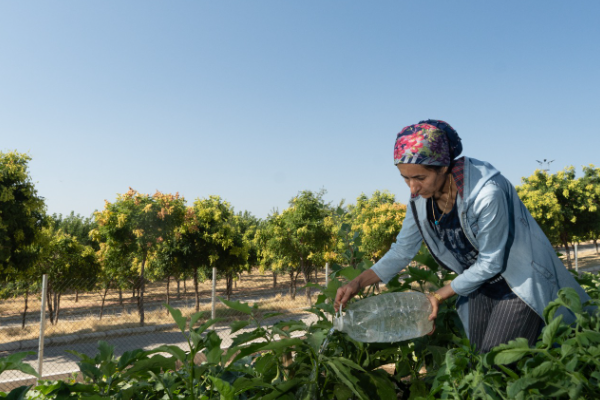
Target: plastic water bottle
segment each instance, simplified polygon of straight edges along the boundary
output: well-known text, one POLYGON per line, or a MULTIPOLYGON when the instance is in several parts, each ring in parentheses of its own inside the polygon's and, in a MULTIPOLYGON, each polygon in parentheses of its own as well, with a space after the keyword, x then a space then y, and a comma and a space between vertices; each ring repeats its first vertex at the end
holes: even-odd
POLYGON ((425 335, 433 330, 433 321, 427 320, 433 309, 429 299, 425 294, 418 292, 395 292, 374 296, 352 303, 345 311, 345 315, 338 314, 334 319, 333 325, 334 329, 347 333, 351 338, 361 342, 381 342, 388 343, 407 340, 425 335))

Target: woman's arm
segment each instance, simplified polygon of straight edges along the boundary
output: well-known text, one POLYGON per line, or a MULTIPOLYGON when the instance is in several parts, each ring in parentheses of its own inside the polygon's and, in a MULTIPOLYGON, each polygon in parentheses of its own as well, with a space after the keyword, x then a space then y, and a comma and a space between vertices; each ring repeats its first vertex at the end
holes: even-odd
POLYGON ((489 181, 481 190, 474 202, 473 207, 478 227, 477 238, 478 254, 476 262, 451 282, 452 289, 459 295, 466 296, 477 289, 485 282, 502 272, 507 244, 509 239, 510 224, 507 200, 504 192, 495 181, 489 181))
POLYGON ((338 311, 340 303, 344 309, 347 302, 359 292, 363 288, 376 283, 381 282, 387 283, 403 269, 414 257, 419 250, 422 238, 414 220, 411 210, 407 209, 406 215, 400 232, 388 252, 374 265, 370 269, 365 271, 346 285, 338 289, 334 305, 335 310, 338 311))

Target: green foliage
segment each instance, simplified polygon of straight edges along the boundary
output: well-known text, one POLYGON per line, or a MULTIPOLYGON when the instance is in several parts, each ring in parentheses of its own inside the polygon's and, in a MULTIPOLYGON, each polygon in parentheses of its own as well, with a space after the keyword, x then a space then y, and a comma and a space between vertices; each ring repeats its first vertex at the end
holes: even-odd
MULTIPOLYGON (((329 209, 323 200, 324 191, 316 193, 309 191, 303 191, 290 201, 290 206, 280 214, 276 213, 268 218, 256 235, 255 242, 258 248, 262 269, 269 268, 275 271, 284 271, 290 273, 293 289, 297 277, 301 273, 307 285, 310 280, 310 274, 319 266, 324 266, 326 259, 326 252, 332 241, 333 235, 329 209)), ((307 286, 306 296, 310 301, 310 290, 307 286)), ((292 297, 295 297, 295 288, 292 292, 292 297)))
POLYGON ((519 196, 536 221, 553 244, 561 244, 567 248, 567 259, 570 266, 570 254, 567 245, 576 239, 597 237, 600 229, 600 185, 600 170, 592 166, 584 167, 584 177, 576 179, 575 170, 572 166, 553 174, 538 170, 530 177, 522 178, 522 184, 516 188, 519 196))
POLYGON ((20 275, 24 277, 27 269, 32 266, 37 257, 36 243, 42 227, 45 223, 45 206, 43 198, 38 195, 27 169, 27 165, 31 158, 27 155, 15 152, 4 153, 0 151, 0 278, 5 279, 20 275))
POLYGON ((352 231, 359 233, 362 239, 360 249, 367 254, 368 259, 374 262, 378 261, 387 251, 395 240, 398 233, 401 229, 406 212, 406 206, 395 202, 395 197, 387 191, 382 192, 376 190, 370 198, 363 194, 357 198, 356 206, 351 210, 352 218, 352 231))
MULTIPOLYGON (((267 324, 277 313, 262 312, 257 305, 221 300, 230 308, 244 314, 247 318, 230 324, 234 342, 229 349, 221 349, 221 339, 210 328, 221 320, 206 320, 203 312, 184 318, 180 311, 167 306, 175 323, 186 339, 189 351, 168 344, 150 351, 134 350, 115 358, 113 347, 105 342, 98 342, 98 353, 93 357, 71 351, 78 356, 82 382, 42 381, 35 388, 21 387, 8 394, 8 398, 60 399, 64 398, 113 399, 344 399, 396 398, 402 392, 402 399, 561 399, 598 398, 600 394, 600 317, 596 312, 588 313, 574 290, 561 290, 557 299, 548 305, 544 315, 547 323, 536 346, 530 349, 526 339, 518 339, 497 347, 486 354, 475 353, 462 332, 454 333, 455 310, 450 306, 440 312, 435 333, 429 336, 392 344, 356 342, 341 332, 332 331, 329 316, 332 311, 331 301, 341 283, 334 278, 311 309, 318 321, 308 327, 303 321, 283 321, 267 324), (558 307, 566 307, 578 317, 573 325, 567 325, 553 315, 558 307), (394 364, 395 374, 386 373, 381 366, 394 364), (198 354, 204 360, 198 364, 198 354)), ((35 371, 21 361, 28 353, 21 353, 0 360, 0 372, 12 369, 35 375, 35 371)), ((577 278, 597 287, 600 281, 596 275, 585 274, 577 278)), ((410 276, 417 285, 441 285, 430 277, 426 282, 410 276)), ((407 286, 399 281, 393 290, 406 290, 407 286)), ((597 306, 600 302, 596 291, 591 304, 597 306)), ((441 271, 436 271, 438 278, 449 277, 441 271)), ((420 258, 430 258, 424 249, 420 258)))
POLYGON ((140 316, 140 324, 144 326, 144 301, 145 271, 146 263, 155 256, 162 243, 169 240, 174 233, 175 229, 183 223, 185 216, 185 200, 178 194, 174 195, 157 192, 152 196, 140 193, 130 188, 125 194, 119 195, 114 203, 106 201, 104 210, 94 213, 98 228, 90 231, 90 236, 96 241, 105 243, 103 251, 107 259, 114 261, 130 260, 139 265, 139 286, 138 308, 140 316))

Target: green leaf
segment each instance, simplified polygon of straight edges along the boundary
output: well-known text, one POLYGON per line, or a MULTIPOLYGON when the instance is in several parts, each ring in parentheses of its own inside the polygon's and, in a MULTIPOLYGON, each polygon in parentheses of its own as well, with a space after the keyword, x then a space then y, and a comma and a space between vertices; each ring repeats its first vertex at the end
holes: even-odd
POLYGON ((600 342, 600 332, 584 329, 583 332, 578 333, 578 336, 583 337, 584 337, 592 343, 599 344, 600 342))
POLYGON ((5 398, 7 400, 25 400, 27 397, 27 393, 31 387, 33 385, 28 385, 30 386, 22 386, 11 390, 5 398))
POLYGON ((181 332, 185 332, 186 331, 186 327, 187 321, 185 317, 183 317, 181 311, 178 309, 176 309, 167 304, 164 304, 165 306, 169 311, 172 317, 177 325, 181 331, 181 332))
POLYGON ((160 354, 156 354, 150 358, 140 360, 134 364, 131 368, 127 369, 124 373, 129 376, 131 376, 140 372, 144 372, 152 370, 158 371, 161 370, 165 371, 170 370, 175 370, 176 366, 176 357, 166 357, 160 354))
POLYGON ((561 346, 561 356, 564 358, 572 354, 575 350, 573 346, 569 344, 565 343, 561 346))
POLYGON ((339 379, 343 383, 360 399, 365 399, 368 398, 358 391, 359 389, 359 383, 358 378, 352 375, 350 371, 342 364, 340 363, 338 358, 338 360, 330 360, 326 361, 326 363, 339 379))
POLYGON ((261 339, 265 339, 265 334, 264 330, 260 329, 255 329, 255 330, 238 334, 232 341, 232 348, 249 342, 254 340, 261 339))
POLYGON ((146 352, 141 349, 135 349, 137 350, 127 351, 120 357, 117 365, 117 369, 124 370, 128 366, 134 363, 141 358, 146 357, 146 352))
POLYGON ((242 303, 239 301, 229 301, 220 297, 219 296, 219 300, 225 304, 228 307, 235 310, 243 313, 247 315, 252 316, 254 311, 254 308, 250 307, 247 303, 242 303))
POLYGON ((99 368, 98 369, 95 365, 88 363, 79 363, 79 366, 80 370, 84 376, 86 376, 90 378, 95 382, 101 379, 103 375, 99 368))
POLYGON ((215 387, 220 395, 220 400, 234 400, 234 390, 232 386, 228 383, 218 378, 213 376, 209 376, 215 387))
POLYGON ((392 399, 396 398, 396 389, 394 384, 391 380, 391 376, 386 372, 382 370, 376 370, 368 374, 373 383, 376 388, 378 394, 377 398, 382 399, 392 399))
POLYGON ((424 396, 422 397, 428 396, 429 392, 426 385, 422 380, 418 379, 415 379, 410 386, 410 393, 409 400, 417 399, 419 397, 424 396))
POLYGON ((339 271, 338 275, 340 275, 351 281, 360 275, 362 272, 361 270, 352 268, 353 267, 347 267, 339 271))
POLYGON ((239 395, 244 392, 251 389, 262 388, 269 388, 274 389, 273 385, 265 382, 259 378, 253 378, 251 379, 243 377, 239 377, 233 382, 233 386, 235 395, 239 395))
MULTIPOLYGON (((336 400, 349 400, 352 398, 353 394, 352 390, 350 390, 347 386, 340 384, 336 384, 334 387, 334 391, 333 391, 336 400)), ((391 400, 394 397, 390 397, 391 400)), ((382 398, 383 400, 383 397, 379 397, 382 398)))
POLYGON ((173 355, 178 361, 182 362, 186 362, 186 352, 177 346, 171 345, 163 345, 156 348, 147 352, 146 354, 151 354, 163 352, 173 355))
POLYGON ((230 323, 231 331, 230 333, 232 334, 244 328, 250 324, 251 324, 252 321, 251 321, 245 320, 247 321, 236 321, 231 324, 230 323))
POLYGON ((523 338, 517 338, 516 340, 512 340, 508 344, 504 344, 495 348, 500 351, 498 351, 494 358, 494 362, 497 364, 510 364, 519 360, 524 356, 530 353, 532 351, 529 347, 527 339, 523 338))
POLYGON ((578 357, 574 357, 565 365, 565 369, 570 372, 576 371, 575 370, 579 361, 579 359, 578 357))
POLYGON ((366 372, 364 369, 353 361, 349 359, 341 357, 340 357, 333 359, 351 368, 358 370, 362 372, 366 372))
POLYGON ((286 394, 296 387, 300 383, 305 383, 300 381, 296 378, 287 381, 283 381, 283 382, 275 386, 272 392, 266 395, 260 397, 260 400, 269 400, 280 399, 286 394))
POLYGON ((503 365, 497 365, 504 373, 514 380, 517 380, 519 377, 519 375, 515 373, 512 369, 508 368, 503 365))
POLYGON ((314 353, 319 353, 322 344, 327 335, 328 334, 322 331, 318 331, 313 333, 313 334, 308 336, 306 340, 310 347, 313 349, 314 353))
POLYGON ((551 346, 553 343, 556 332, 562 320, 563 315, 558 315, 560 316, 556 318, 551 321, 550 324, 546 325, 543 329, 543 333, 542 337, 543 339, 543 343, 547 346, 551 346))
POLYGON ((96 357, 96 362, 98 363, 106 361, 110 361, 113 359, 114 351, 114 346, 113 346, 109 344, 105 341, 99 341, 98 344, 99 353, 99 357, 100 358, 96 357))
POLYGON ((191 330, 194 327, 198 320, 200 320, 204 316, 206 312, 205 311, 201 311, 201 312, 194 313, 192 316, 191 314, 189 326, 191 330))
POLYGON ((528 376, 525 376, 512 383, 509 383, 507 393, 509 398, 515 398, 519 393, 523 393, 530 387, 541 381, 539 379, 528 376))
POLYGON ((437 366, 441 366, 443 364, 445 357, 445 355, 448 350, 448 348, 439 346, 430 345, 426 348, 432 353, 433 359, 437 366))
POLYGON ((28 364, 21 361, 28 356, 34 355, 36 352, 20 352, 11 355, 7 357, 0 359, 0 374, 5 371, 11 370, 15 370, 20 371, 25 373, 39 378, 38 374, 32 366, 28 364))
POLYGON ((553 368, 554 363, 550 361, 546 361, 535 367, 531 372, 531 376, 535 378, 541 378, 549 374, 550 372, 553 368))
POLYGON ((336 293, 337 295, 337 291, 342 285, 342 284, 338 279, 332 278, 329 282, 327 286, 323 291, 323 293, 327 298, 331 300, 335 299, 336 293))
POLYGON ((216 318, 214 319, 210 319, 197 328, 194 328, 194 331, 199 334, 203 333, 204 332, 211 326, 224 320, 224 318, 216 318))
POLYGON ((558 291, 558 296, 568 308, 575 313, 582 313, 582 306, 580 298, 575 289, 568 287, 562 289, 558 291))

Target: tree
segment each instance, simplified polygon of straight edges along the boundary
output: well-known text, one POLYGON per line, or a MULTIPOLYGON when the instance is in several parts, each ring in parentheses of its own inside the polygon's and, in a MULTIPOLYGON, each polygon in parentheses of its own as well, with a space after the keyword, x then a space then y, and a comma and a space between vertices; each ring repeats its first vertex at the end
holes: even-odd
POLYGON ((285 273, 290 275, 290 286, 289 291, 291 299, 295 300, 297 278, 300 272, 296 261, 283 245, 289 241, 283 226, 283 222, 281 216, 278 212, 268 215, 267 219, 261 222, 254 238, 254 245, 257 250, 258 260, 260 271, 263 272, 268 269, 272 271, 274 286, 276 285, 276 278, 278 273, 285 273))
POLYGON ((56 231, 51 227, 47 227, 43 232, 46 242, 40 262, 40 274, 48 274, 47 301, 50 323, 57 324, 59 317, 61 295, 71 290, 90 290, 95 286, 100 270, 100 266, 93 248, 79 243, 76 238, 64 233, 60 230, 56 231))
POLYGON ((84 217, 78 214, 76 214, 72 211, 69 215, 65 217, 61 214, 53 214, 51 218, 54 221, 54 230, 60 230, 69 235, 77 239, 79 243, 92 247, 97 251, 100 249, 98 241, 95 240, 89 235, 92 230, 97 228, 97 224, 92 217, 84 217))
POLYGON ((98 227, 97 232, 93 231, 91 234, 96 237, 104 238, 108 246, 112 247, 125 256, 132 255, 139 264, 138 308, 140 317, 140 325, 144 326, 144 305, 145 271, 146 264, 151 254, 157 250, 158 245, 167 239, 184 220, 185 208, 185 199, 177 194, 163 194, 157 191, 153 196, 142 194, 130 188, 128 192, 118 196, 114 204, 106 201, 104 210, 94 214, 98 227))
MULTIPOLYGON (((277 267, 290 266, 291 275, 295 273, 294 282, 297 275, 301 273, 307 286, 309 282, 311 273, 316 266, 324 262, 325 253, 332 238, 332 226, 329 220, 330 210, 323 200, 324 190, 317 193, 309 191, 303 191, 289 201, 290 206, 280 214, 269 218, 269 231, 265 233, 266 248, 262 255, 277 267)), ((306 286, 306 293, 307 299, 310 304, 310 287, 306 286)))
POLYGON ((7 279, 32 267, 35 261, 35 251, 32 255, 32 248, 38 238, 45 223, 45 208, 44 199, 38 195, 28 171, 27 165, 31 158, 27 155, 14 152, 4 153, 0 152, 0 278, 7 279))
POLYGON ((382 192, 376 190, 370 198, 363 194, 357 198, 357 204, 352 210, 352 232, 360 231, 362 233, 361 250, 366 253, 370 260, 375 263, 387 252, 399 233, 406 214, 406 206, 395 202, 395 196, 386 191, 382 192))
POLYGON ((600 239, 600 168, 596 168, 592 165, 587 166, 583 166, 584 175, 581 179, 585 197, 588 201, 588 212, 582 220, 584 235, 584 239, 593 241, 597 255, 598 253, 598 239, 600 239))
POLYGON ((571 267, 571 259, 569 245, 575 237, 583 237, 585 234, 583 222, 593 204, 592 199, 586 196, 583 179, 575 179, 575 168, 571 166, 552 175, 540 170, 536 170, 533 175, 527 178, 522 178, 522 184, 516 188, 518 195, 547 236, 553 244, 562 244, 566 249, 568 266, 571 267))

